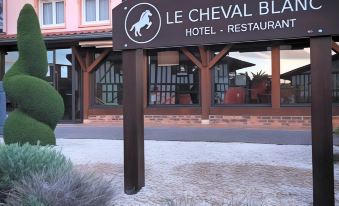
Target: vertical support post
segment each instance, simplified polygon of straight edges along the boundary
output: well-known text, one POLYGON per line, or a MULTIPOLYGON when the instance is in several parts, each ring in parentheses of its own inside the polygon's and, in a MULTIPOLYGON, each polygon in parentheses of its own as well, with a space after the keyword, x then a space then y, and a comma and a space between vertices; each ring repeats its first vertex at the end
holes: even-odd
POLYGON ((312 106, 311 110, 312 118, 312 156, 313 178, 313 206, 334 206, 334 182, 333 159, 333 147, 332 124, 332 78, 331 69, 332 65, 331 52, 331 48, 332 38, 328 36, 324 37, 312 37, 310 40, 311 61, 312 99, 312 106))
POLYGON ((127 50, 122 52, 124 74, 123 89, 123 111, 124 119, 123 117, 124 145, 124 190, 126 194, 136 194, 145 184, 144 150, 144 88, 144 74, 146 57, 143 50, 139 49, 140 50, 127 50))
POLYGON ((76 60, 74 52, 74 50, 72 47, 72 73, 71 71, 72 75, 72 122, 75 123, 76 119, 76 104, 75 97, 76 99, 75 95, 76 95, 75 91, 76 77, 75 78, 76 72, 75 70, 76 60))
POLYGON ((276 109, 279 108, 280 108, 280 46, 274 46, 273 45, 271 54, 272 68, 272 86, 271 90, 272 104, 272 108, 276 109))
POLYGON ((5 74, 5 51, 1 50, 0 51, 0 80, 1 82, 5 74))
POLYGON ((210 110, 211 104, 211 73, 208 67, 208 64, 210 52, 205 51, 205 49, 201 47, 199 48, 200 52, 202 68, 200 68, 201 72, 201 98, 202 118, 202 123, 208 123, 210 110))
POLYGON ((210 77, 210 70, 207 68, 205 67, 201 69, 201 98, 202 116, 202 120, 207 120, 209 119, 209 115, 211 102, 211 96, 210 77))
POLYGON ((6 117, 6 97, 5 92, 3 88, 3 83, 4 82, 0 81, 0 135, 3 135, 3 129, 6 117))
POLYGON ((90 77, 89 72, 85 71, 83 73, 83 117, 84 119, 88 119, 89 107, 89 94, 90 84, 89 86, 90 81, 90 77))
POLYGON ((87 48, 86 53, 85 60, 85 64, 86 70, 83 71, 83 117, 84 119, 88 119, 89 108, 90 100, 90 74, 87 70, 91 62, 90 52, 87 48))

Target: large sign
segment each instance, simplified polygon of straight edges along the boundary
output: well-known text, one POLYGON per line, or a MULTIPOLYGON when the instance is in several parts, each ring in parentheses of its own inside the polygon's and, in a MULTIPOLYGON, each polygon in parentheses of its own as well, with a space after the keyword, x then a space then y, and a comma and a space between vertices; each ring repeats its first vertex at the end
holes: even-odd
POLYGON ((133 49, 142 48, 153 48, 216 44, 255 41, 301 38, 314 36, 331 35, 339 35, 339 0, 147 0, 143 1, 137 0, 127 0, 116 7, 113 11, 113 42, 115 50, 133 49))

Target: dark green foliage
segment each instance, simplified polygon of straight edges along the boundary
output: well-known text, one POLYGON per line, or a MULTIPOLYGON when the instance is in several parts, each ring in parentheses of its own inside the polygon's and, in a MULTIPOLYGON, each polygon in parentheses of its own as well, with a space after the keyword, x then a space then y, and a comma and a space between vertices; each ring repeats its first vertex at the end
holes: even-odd
POLYGON ((335 135, 339 136, 339 127, 337 128, 335 128, 333 132, 335 135))
POLYGON ((265 81, 267 80, 269 76, 264 71, 260 70, 260 71, 256 73, 256 74, 252 72, 252 76, 253 76, 252 80, 253 84, 257 84, 264 80, 265 81))
POLYGON ((49 205, 58 206, 101 206, 112 205, 111 201, 114 194, 114 191, 110 182, 104 180, 91 174, 82 173, 74 171, 61 172, 56 169, 54 176, 46 178, 44 172, 25 177, 21 181, 17 182, 13 188, 13 191, 6 200, 6 205, 11 206, 27 205, 28 204, 42 205, 51 206, 49 205))
POLYGON ((18 20, 18 33, 17 37, 19 54, 19 59, 6 74, 3 80, 5 92, 10 100, 18 104, 18 109, 10 114, 4 126, 4 139, 6 144, 14 143, 18 143, 22 144, 27 142, 31 144, 36 144, 39 140, 41 145, 55 144, 55 138, 53 130, 55 129, 57 123, 61 118, 64 112, 64 105, 62 97, 58 93, 50 84, 43 80, 47 72, 47 54, 46 49, 40 29, 39 22, 32 5, 26 4, 21 11, 18 20))
POLYGON ((6 129, 4 133, 5 137, 6 144, 19 143, 28 143, 34 145, 38 143, 42 145, 55 145, 55 137, 53 131, 49 126, 45 124, 40 122, 33 118, 27 115, 18 109, 12 112, 7 119, 4 126, 5 128, 15 124, 15 129, 6 129), (17 138, 10 138, 15 137, 17 138))
POLYGON ((72 163, 64 156, 60 152, 56 151, 50 147, 34 146, 27 144, 20 146, 17 144, 12 144, 10 145, 0 145, 0 192, 2 201, 8 194, 11 189, 16 181, 19 181, 23 178, 32 174, 44 171, 46 178, 50 178, 54 177, 54 171, 65 172, 72 170, 72 163))

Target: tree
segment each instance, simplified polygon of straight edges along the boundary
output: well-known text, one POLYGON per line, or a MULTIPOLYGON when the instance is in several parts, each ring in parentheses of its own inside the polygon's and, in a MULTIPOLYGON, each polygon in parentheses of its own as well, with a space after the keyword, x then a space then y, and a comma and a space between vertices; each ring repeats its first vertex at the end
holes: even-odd
POLYGON ((17 42, 19 54, 19 58, 5 75, 3 81, 5 91, 8 97, 12 102, 17 103, 18 107, 15 111, 11 112, 4 125, 4 140, 6 144, 16 143, 23 144, 27 142, 31 144, 50 145, 55 145, 55 140, 54 129, 64 113, 64 105, 62 97, 59 94, 49 83, 44 80, 48 68, 46 47, 43 40, 38 19, 33 7, 29 4, 26 4, 21 11, 18 19, 17 28, 17 42))

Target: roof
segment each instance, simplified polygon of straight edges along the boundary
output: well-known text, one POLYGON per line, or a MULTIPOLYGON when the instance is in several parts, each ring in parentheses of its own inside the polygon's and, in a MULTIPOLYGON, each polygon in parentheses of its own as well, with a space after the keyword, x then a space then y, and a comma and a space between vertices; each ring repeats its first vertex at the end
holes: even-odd
MULTIPOLYGON (((44 39, 47 43, 51 42, 66 41, 71 41, 88 40, 101 39, 105 39, 112 38, 112 28, 107 28, 109 29, 88 30, 72 31, 59 32, 55 32, 43 33, 44 39)), ((0 34, 0 44, 3 45, 15 45, 16 43, 16 36, 18 35, 12 35, 0 34)))
POLYGON ((221 60, 222 63, 227 63, 229 68, 233 71, 249 67, 254 66, 255 66, 255 64, 248 62, 244 61, 234 58, 228 56, 224 56, 226 57, 221 60))
MULTIPOLYGON (((290 71, 282 74, 280 76, 281 79, 290 80, 292 80, 292 76, 293 76, 305 73, 310 71, 311 69, 311 64, 310 64, 303 66, 290 71)), ((336 54, 332 56, 332 61, 336 61, 339 60, 339 54, 336 54)))

